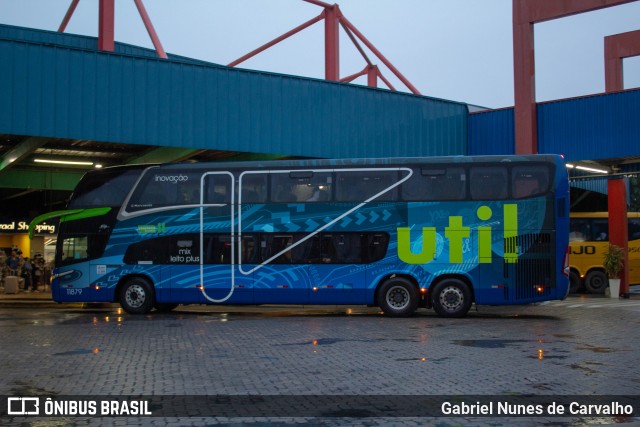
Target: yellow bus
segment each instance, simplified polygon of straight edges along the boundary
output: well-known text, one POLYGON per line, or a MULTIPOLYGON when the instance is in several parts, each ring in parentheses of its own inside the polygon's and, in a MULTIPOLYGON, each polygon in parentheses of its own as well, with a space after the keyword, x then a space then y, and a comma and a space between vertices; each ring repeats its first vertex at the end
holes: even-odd
MULTIPOLYGON (((602 265, 603 255, 607 248, 609 231, 608 216, 607 212, 570 213, 570 292, 575 293, 584 290, 590 293, 603 293, 608 284, 608 279, 602 265)), ((629 212, 628 217, 628 258, 629 284, 640 284, 640 212, 629 212)))

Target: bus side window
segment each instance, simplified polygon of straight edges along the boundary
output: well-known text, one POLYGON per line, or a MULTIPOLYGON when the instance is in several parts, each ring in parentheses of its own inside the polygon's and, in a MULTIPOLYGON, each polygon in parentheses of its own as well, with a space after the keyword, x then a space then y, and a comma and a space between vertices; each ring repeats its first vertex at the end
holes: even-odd
POLYGON ((276 255, 279 254, 275 259, 270 262, 280 264, 284 263, 289 265, 291 262, 291 251, 286 249, 290 247, 293 242, 293 235, 275 234, 268 234, 266 233, 262 235, 261 249, 262 247, 262 259, 267 260, 276 255))
POLYGON ((546 167, 542 166, 533 165, 531 166, 517 166, 512 169, 512 194, 514 198, 518 199, 540 195, 547 191, 548 185, 548 171, 546 167))
POLYGON ((356 264, 364 262, 366 252, 363 250, 367 247, 362 245, 361 233, 347 233, 345 234, 337 234, 327 235, 331 237, 325 241, 326 247, 322 250, 333 255, 331 262, 334 263, 341 263, 356 264))
POLYGON ((294 191, 297 184, 297 179, 291 179, 288 174, 283 173, 271 174, 271 201, 278 203, 288 203, 297 202, 298 198, 294 191))
POLYGON ((428 196, 423 200, 460 200, 464 199, 466 190, 466 177, 464 168, 430 168, 428 169, 422 169, 420 173, 429 191, 428 196))
POLYGON ((592 236, 593 240, 598 241, 608 241, 608 218, 603 218, 601 219, 593 219, 592 224, 592 236))
POLYGON ((243 234, 241 242, 241 251, 242 263, 254 264, 258 262, 258 252, 256 243, 257 241, 257 236, 252 234, 247 235, 243 234))
POLYGON ((241 183, 241 203, 260 203, 266 201, 267 195, 267 174, 255 174, 251 173, 243 177, 241 183))
POLYGON ((397 187, 388 189, 399 180, 397 171, 337 171, 336 176, 337 185, 336 192, 336 200, 342 202, 362 202, 380 193, 383 193, 373 201, 390 201, 397 200, 397 187))
POLYGON ((506 166, 472 166, 470 174, 470 186, 471 198, 474 200, 501 200, 506 198, 508 194, 508 187, 507 170, 506 166))
POLYGON ((205 176, 204 191, 204 204, 230 203, 231 196, 229 187, 230 183, 229 177, 226 175, 217 175, 213 174, 205 176))
POLYGON ((127 208, 131 212, 160 207, 199 203, 199 187, 201 172, 197 171, 191 172, 184 172, 171 168, 152 167, 148 170, 139 182, 132 195, 127 208))
POLYGON ((164 236, 146 240, 129 245, 124 256, 124 264, 137 264, 140 262, 151 262, 155 264, 168 264, 170 261, 169 253, 174 243, 174 236, 164 236))
POLYGON ((588 219, 570 218, 570 227, 569 242, 582 242, 590 240, 590 224, 588 219))
POLYGON ((385 233, 373 233, 368 235, 369 241, 369 254, 367 262, 373 262, 381 260, 386 256, 389 240, 389 235, 385 233))

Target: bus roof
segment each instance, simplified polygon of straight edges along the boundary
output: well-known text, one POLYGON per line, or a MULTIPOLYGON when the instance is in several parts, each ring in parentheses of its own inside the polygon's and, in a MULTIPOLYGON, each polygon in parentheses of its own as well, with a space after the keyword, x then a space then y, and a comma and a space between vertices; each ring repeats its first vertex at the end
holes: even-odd
MULTIPOLYGON (((447 164, 451 165, 460 164, 505 162, 516 161, 557 163, 565 161, 560 155, 546 154, 537 154, 533 155, 495 155, 473 156, 445 156, 423 157, 377 158, 364 158, 322 159, 313 159, 309 158, 303 159, 263 160, 220 162, 190 162, 155 164, 161 166, 176 167, 187 165, 194 167, 200 166, 205 167, 215 167, 215 169, 236 169, 270 167, 318 167, 372 165, 397 165, 417 163, 447 164)), ((151 166, 153 165, 129 165, 133 168, 151 166)), ((103 169, 120 168, 124 166, 112 166, 103 169)))

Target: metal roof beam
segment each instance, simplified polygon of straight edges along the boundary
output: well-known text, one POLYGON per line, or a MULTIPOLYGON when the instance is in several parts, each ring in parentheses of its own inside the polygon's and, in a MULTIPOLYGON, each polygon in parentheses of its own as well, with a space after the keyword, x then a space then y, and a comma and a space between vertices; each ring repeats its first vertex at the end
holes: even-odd
POLYGON ((0 172, 8 168, 13 164, 16 164, 37 149, 46 144, 49 139, 40 137, 29 137, 20 143, 10 151, 8 151, 0 161, 0 172))
POLYGON ((25 169, 13 168, 0 174, 0 188, 13 188, 43 190, 59 190, 72 191, 86 171, 85 170, 73 171, 54 171, 46 169, 42 170, 34 169, 25 169))

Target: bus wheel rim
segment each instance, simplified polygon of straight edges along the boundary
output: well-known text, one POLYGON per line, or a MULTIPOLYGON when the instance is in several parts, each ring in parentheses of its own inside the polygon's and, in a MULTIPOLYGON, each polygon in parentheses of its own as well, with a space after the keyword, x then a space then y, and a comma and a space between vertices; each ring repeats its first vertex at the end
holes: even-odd
POLYGON ((400 286, 394 286, 386 293, 386 300, 389 306, 397 310, 401 310, 405 308, 409 305, 410 301, 410 296, 408 291, 404 287, 400 286))
POLYGON ((439 298, 441 305, 448 311, 454 311, 460 307, 464 304, 464 295, 462 291, 458 288, 453 286, 449 286, 442 291, 439 298))
POLYGON ((146 294, 144 288, 139 285, 133 285, 128 287, 125 294, 125 298, 127 303, 130 307, 137 308, 143 305, 146 298, 146 294))

